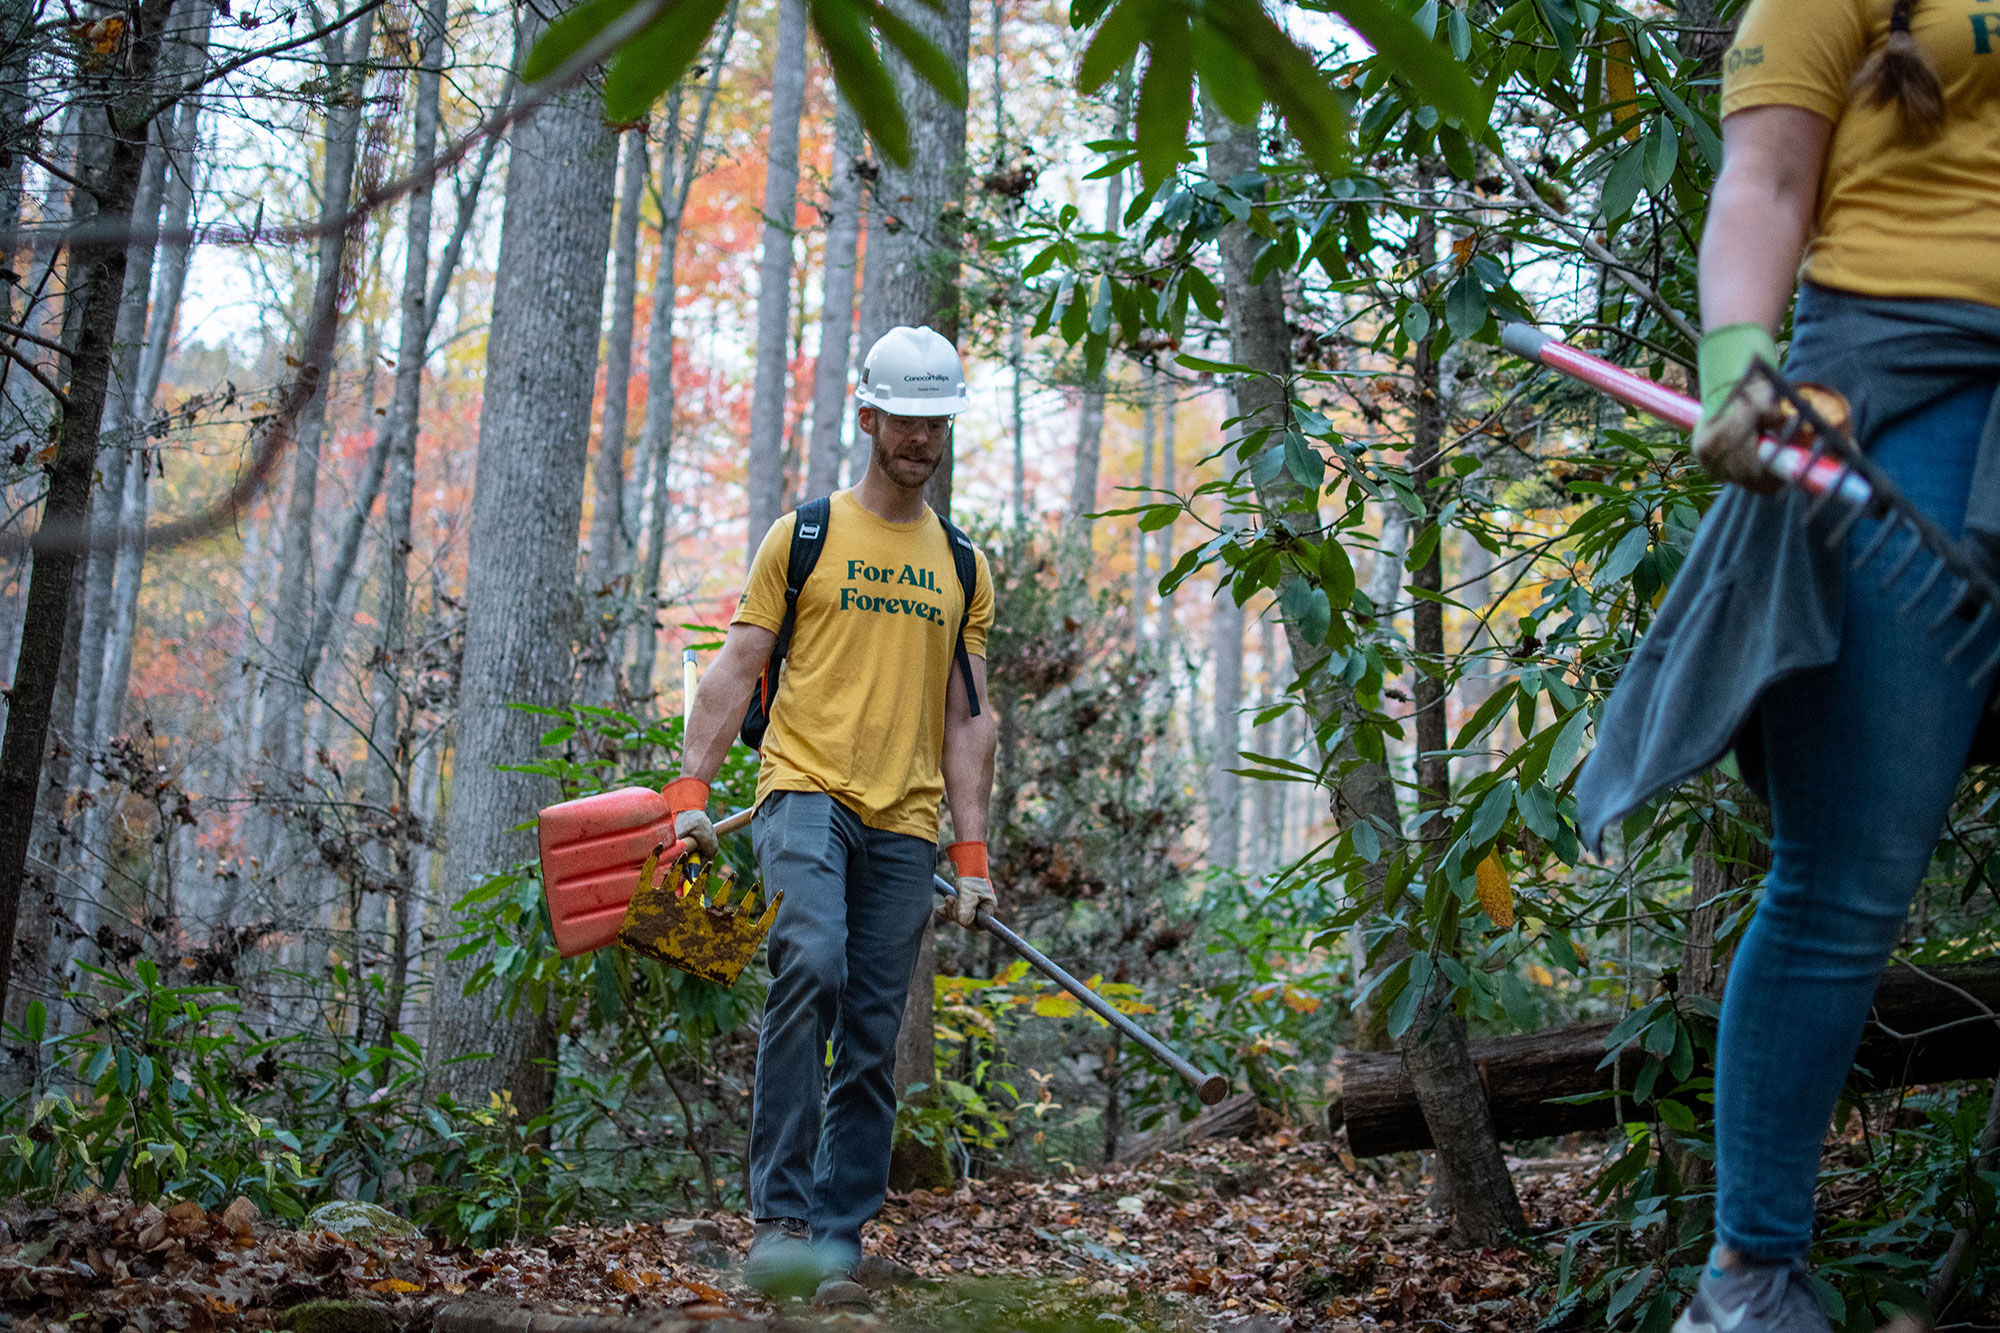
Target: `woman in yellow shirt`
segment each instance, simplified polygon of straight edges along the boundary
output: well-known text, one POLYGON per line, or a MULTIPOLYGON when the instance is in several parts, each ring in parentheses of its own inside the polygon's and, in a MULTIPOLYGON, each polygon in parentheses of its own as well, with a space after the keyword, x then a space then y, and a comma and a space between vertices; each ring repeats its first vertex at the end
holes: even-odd
MULTIPOLYGON (((1949 607, 1939 589, 1909 622, 1897 614, 1923 568, 1884 589, 1879 569, 1848 576, 1836 556, 1791 556, 1804 501, 1776 493, 1756 457, 1757 429, 1771 426, 1769 387, 1743 376, 1755 358, 1778 362, 1776 338, 1805 260, 1786 371, 1793 379, 1826 382, 1854 400, 1857 438, 1917 504, 1954 536, 2000 537, 2000 486, 1979 484, 2000 464, 1994 393, 2000 374, 2000 53, 2000 5, 1989 0, 1752 0, 1724 65, 1723 160, 1700 252, 1702 423, 1695 449, 1706 467, 1758 495, 1731 490, 1706 522, 1717 535, 1681 575, 1712 609, 1788 560, 1800 573, 1762 613, 1761 624, 1809 604, 1827 628, 1820 658, 1772 668, 1724 733, 1772 804, 1772 864, 1761 903, 1732 963, 1723 1009, 1716 1076, 1717 1244, 1679 1333, 1820 1333, 1831 1328, 1805 1276, 1820 1148, 1881 975, 1928 865, 1979 726, 1988 691, 1941 657, 1954 636, 1928 640, 1916 628, 1949 607)), ((1784 660, 1755 642, 1726 651, 1712 635, 1688 669, 1729 679, 1747 659, 1784 660)), ((1651 646, 1656 656, 1692 653, 1686 641, 1651 646)), ((1875 534, 1867 521, 1848 538, 1857 547, 1875 534)))

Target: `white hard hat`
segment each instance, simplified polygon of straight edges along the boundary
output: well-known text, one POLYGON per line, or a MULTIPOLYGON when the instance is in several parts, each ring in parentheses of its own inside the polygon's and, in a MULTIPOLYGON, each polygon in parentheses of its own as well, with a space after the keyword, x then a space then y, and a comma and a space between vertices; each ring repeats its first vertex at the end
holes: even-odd
POLYGON ((962 364, 952 343, 931 328, 898 326, 885 333, 867 353, 855 395, 858 401, 898 416, 923 417, 950 415, 969 409, 962 364))

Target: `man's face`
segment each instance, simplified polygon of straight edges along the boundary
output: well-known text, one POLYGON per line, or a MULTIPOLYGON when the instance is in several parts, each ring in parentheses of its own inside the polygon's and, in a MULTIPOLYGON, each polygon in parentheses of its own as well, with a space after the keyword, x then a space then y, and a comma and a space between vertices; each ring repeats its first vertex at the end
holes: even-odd
POLYGON ((916 489, 925 485, 941 463, 950 438, 953 419, 949 416, 911 417, 894 415, 872 407, 862 407, 858 415, 858 425, 871 438, 874 464, 889 480, 906 489, 916 489))

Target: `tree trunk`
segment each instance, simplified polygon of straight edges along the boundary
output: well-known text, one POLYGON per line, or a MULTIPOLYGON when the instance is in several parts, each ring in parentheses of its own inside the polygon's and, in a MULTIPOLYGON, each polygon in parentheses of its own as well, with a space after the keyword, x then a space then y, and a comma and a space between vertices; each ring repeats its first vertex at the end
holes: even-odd
MULTIPOLYGON (((1457 1216, 1455 1235, 1462 1244, 1493 1245, 1525 1222, 1466 1049, 1464 1023, 1443 999, 1448 992, 1434 987, 1398 1043, 1415 1087, 1436 1133, 1457 1216)), ((1287 321, 1280 278, 1274 273, 1253 284, 1251 276, 1259 241, 1246 225, 1232 223, 1218 237, 1225 277, 1225 309, 1234 360, 1266 373, 1239 381, 1237 392, 1245 431, 1268 427, 1276 437, 1288 426, 1290 368, 1287 321)), ((1386 844, 1400 836, 1400 813, 1387 765, 1363 759, 1346 739, 1332 757, 1336 774, 1334 814, 1342 823, 1368 818, 1386 844)), ((1210 139, 1207 156, 1210 179, 1228 181, 1257 171, 1260 162, 1255 126, 1236 126, 1210 108, 1204 118, 1210 139)), ((1294 532, 1318 531, 1317 499, 1281 468, 1256 489, 1269 522, 1294 532)), ((1318 723, 1342 714, 1354 719, 1354 700, 1319 675, 1308 689, 1308 705, 1318 723)), ((1326 645, 1309 641, 1287 617, 1287 638, 1295 671, 1302 676, 1327 655, 1326 645)), ((1384 858, 1379 858, 1366 891, 1379 895, 1384 858)))
MULTIPOLYGON (((617 142, 603 123, 596 92, 583 86, 559 97, 513 131, 490 328, 467 561, 464 649, 444 880, 448 902, 533 854, 532 840, 512 831, 560 794, 548 780, 500 768, 533 759, 542 721, 511 706, 564 704, 570 696, 575 570, 617 162, 617 142)), ((509 1013, 500 985, 466 995, 466 981, 491 953, 440 962, 432 993, 429 1065, 435 1087, 482 1106, 491 1092, 509 1092, 524 1123, 547 1111, 552 1100, 555 1033, 549 1017, 524 1001, 509 1013), (491 1060, 456 1062, 466 1055, 489 1055, 491 1060)), ((525 23, 520 41, 532 42, 540 25, 525 23)))
POLYGON ((825 496, 838 486, 843 449, 843 430, 847 409, 847 385, 854 333, 857 251, 861 229, 864 195, 859 168, 864 145, 858 116, 844 97, 837 102, 828 205, 819 349, 815 364, 811 438, 805 494, 809 497, 825 496))
MULTIPOLYGON (((1854 1088, 1873 1090, 1987 1077, 2000 1062, 2000 1026, 1975 1021, 1988 1009, 2000 1009, 2000 961, 1990 959, 1926 968, 1927 976, 1894 964, 1883 976, 1849 1079, 1854 1088)), ((1647 1057, 1637 1041, 1626 1044, 1615 1067, 1605 1065, 1605 1039, 1616 1024, 1604 1022, 1471 1042, 1470 1047, 1500 1138, 1515 1141, 1611 1127, 1635 1117, 1635 1104, 1627 1097, 1572 1105, 1555 1099, 1632 1087, 1647 1057)), ((1336 1118, 1347 1127, 1351 1150, 1359 1157, 1423 1149, 1435 1143, 1403 1061, 1396 1054, 1347 1051, 1340 1055, 1341 1100, 1336 1118)))
MULTIPOLYGON (((1164 379, 1164 392, 1159 395, 1161 486, 1169 495, 1177 495, 1176 455, 1177 447, 1176 415, 1178 384, 1171 376, 1164 379)), ((1170 663, 1175 624, 1173 598, 1171 594, 1160 597, 1157 636, 1164 654, 1170 663)), ((1158 552, 1157 565, 1162 574, 1175 566, 1171 523, 1157 531, 1158 552)))
MULTIPOLYGON (((156 118, 132 213, 132 226, 138 234, 128 248, 122 295, 114 333, 110 379, 100 431, 99 482, 93 497, 92 528, 105 535, 116 531, 124 499, 128 462, 135 443, 131 427, 133 401, 146 328, 166 174, 167 152, 163 136, 170 122, 156 118)), ((73 775, 80 788, 95 786, 94 761, 106 734, 98 719, 98 699, 103 678, 106 639, 113 614, 113 590, 118 551, 114 545, 94 548, 85 559, 84 595, 79 611, 81 618, 74 739, 81 759, 73 775)))
MULTIPOLYGON (((176 108, 171 129, 165 135, 167 174, 162 215, 163 232, 149 319, 128 417, 138 422, 151 414, 172 342, 187 275, 191 246, 185 235, 191 221, 194 198, 201 99, 190 96, 176 108)), ((114 605, 97 710, 100 732, 108 737, 124 731, 134 637, 146 554, 144 531, 149 511, 150 458, 142 451, 128 468, 120 522, 132 538, 120 541, 114 573, 114 605)), ((213 13, 209 5, 197 5, 192 25, 174 34, 182 45, 177 67, 185 72, 201 69, 205 62, 213 13)))
POLYGON ((748 510, 746 565, 785 506, 783 453, 788 377, 787 337, 794 252, 800 121, 804 104, 807 18, 805 0, 778 0, 778 21, 773 59, 758 296, 758 325, 747 472, 748 510))
MULTIPOLYGON (((1280 821, 1280 799, 1291 784, 1267 781, 1255 781, 1251 783, 1253 820, 1251 869, 1262 874, 1273 870, 1282 860, 1280 821)), ((1261 683, 1259 693, 1260 712, 1275 705, 1280 690, 1275 619, 1268 613, 1259 619, 1259 648, 1261 683)), ((1254 725, 1253 743, 1258 753, 1280 756, 1279 725, 1277 718, 1254 725)))
MULTIPOLYGON (((910 165, 883 164, 881 206, 887 211, 882 228, 881 331, 897 326, 929 326, 956 345, 961 331, 960 279, 967 113, 930 87, 897 52, 884 52, 910 126, 910 165)), ((969 53, 971 0, 940 0, 936 10, 923 0, 888 0, 889 7, 932 41, 964 78, 969 53)), ((933 509, 948 516, 951 508, 954 441, 925 491, 933 509)), ((871 234, 869 264, 874 265, 876 237, 871 234)))
MULTIPOLYGON (((880 238, 871 234, 868 260, 872 283, 878 258, 883 262, 877 316, 883 327, 927 325, 956 345, 961 331, 960 244, 962 236, 967 113, 937 93, 896 53, 887 56, 910 127, 910 161, 908 167, 883 166, 881 206, 897 219, 894 226, 885 215, 880 238)), ((934 945, 927 943, 914 974, 899 1041, 896 1080, 899 1095, 913 1083, 934 1084, 934 945)), ((970 38, 970 0, 943 0, 935 11, 922 0, 889 0, 889 6, 930 39, 950 60, 962 78, 967 68, 970 38)), ((926 488, 926 500, 937 513, 950 516, 955 437, 949 437, 943 461, 926 488)), ((949 1174, 949 1165, 938 1152, 932 1164, 937 1172, 949 1174)), ((931 1086, 921 1099, 934 1103, 937 1090, 931 1086)))
MULTIPOLYGON (((0 1013, 7 1013, 7 993, 40 777, 45 756, 78 558, 68 543, 46 543, 36 549, 4 741, 0 743, 0 1013)), ((68 406, 61 414, 43 507, 43 524, 53 531, 88 531, 92 473, 110 378, 112 350, 126 261, 123 243, 84 238, 70 249, 68 287, 78 312, 69 354, 68 406)), ((95 212, 107 235, 119 238, 129 226, 144 160, 148 129, 135 112, 149 95, 169 0, 144 0, 127 12, 127 52, 120 73, 130 81, 108 108, 108 149, 97 185, 95 212)))
MULTIPOLYGON (((867 355, 888 328, 885 302, 891 264, 891 244, 886 223, 889 185, 882 175, 883 167, 871 162, 869 169, 877 182, 873 191, 863 190, 863 273, 855 355, 858 364, 865 366, 867 355)), ((857 430, 851 440, 848 471, 850 485, 858 483, 869 465, 872 447, 871 438, 857 430)))
POLYGON ((1241 846, 1241 779, 1230 770, 1240 765, 1240 716, 1242 705, 1242 641, 1245 615, 1225 582, 1214 596, 1211 613, 1212 653, 1214 672, 1213 705, 1209 767, 1208 836, 1207 860, 1211 867, 1234 870, 1239 866, 1241 846))
MULTIPOLYGON (((1068 519, 1068 555, 1079 578, 1088 561, 1090 521, 1083 516, 1097 509, 1102 437, 1106 406, 1106 375, 1102 368, 1086 380, 1083 389, 1068 519)), ((1119 73, 1111 138, 1121 138, 1127 133, 1131 113, 1132 69, 1129 64, 1119 73)), ((1124 171, 1120 170, 1106 179, 1104 213, 1101 231, 1114 234, 1119 228, 1123 204, 1124 171)))
MULTIPOLYGON (((419 431, 423 373, 434 326, 497 143, 490 139, 459 199, 459 215, 433 278, 429 258, 435 201, 433 185, 426 183, 411 192, 405 217, 405 268, 400 296, 396 372, 386 427, 390 437, 384 477, 382 574, 378 604, 379 631, 372 663, 369 752, 364 787, 370 804, 387 824, 388 850, 374 861, 389 876, 391 903, 384 911, 393 939, 383 1018, 383 1041, 399 1021, 408 962, 409 921, 414 891, 412 839, 416 834, 418 806, 410 790, 415 713, 405 708, 404 684, 411 602, 408 565, 413 549, 415 450, 419 431)), ((447 16, 446 0, 427 0, 421 12, 410 169, 422 179, 435 161, 447 16)))
MULTIPOLYGON (((1135 652, 1143 647, 1146 634, 1147 607, 1153 581, 1148 562, 1149 534, 1140 527, 1135 518, 1133 535, 1132 618, 1133 645, 1135 652)), ((1154 485, 1154 459, 1157 431, 1155 377, 1150 365, 1141 368, 1142 428, 1141 434, 1140 503, 1148 501, 1154 485)))
POLYGON ((674 326, 678 238, 688 196, 699 170, 709 120, 735 30, 735 8, 732 2, 715 45, 693 125, 683 144, 679 142, 682 89, 678 83, 669 96, 659 180, 663 214, 647 352, 648 378, 646 413, 638 447, 649 479, 650 496, 646 526, 646 552, 640 565, 634 667, 627 686, 635 697, 652 697, 658 633, 658 592, 667 541, 669 463, 674 426, 674 326))
POLYGON ((611 323, 606 345, 606 386, 594 475, 594 498, 584 596, 586 611, 584 698, 597 703, 610 703, 619 695, 620 609, 630 596, 618 587, 620 576, 631 572, 623 509, 630 381, 632 371, 640 207, 651 154, 644 130, 634 129, 624 134, 624 158, 612 263, 611 323))
MULTIPOLYGON (((304 727, 309 693, 306 653, 314 616, 314 522, 327 401, 333 375, 329 364, 298 420, 291 478, 280 537, 280 560, 258 745, 273 793, 304 777, 304 727)), ((374 11, 364 14, 352 28, 330 39, 339 73, 326 110, 326 144, 320 196, 320 223, 329 227, 348 210, 355 171, 361 111, 363 71, 372 41, 374 11)), ((331 231, 320 238, 308 327, 333 319, 340 299, 346 246, 352 230, 331 231)), ((253 839, 267 876, 279 871, 287 819, 281 807, 262 812, 263 837, 253 839)))

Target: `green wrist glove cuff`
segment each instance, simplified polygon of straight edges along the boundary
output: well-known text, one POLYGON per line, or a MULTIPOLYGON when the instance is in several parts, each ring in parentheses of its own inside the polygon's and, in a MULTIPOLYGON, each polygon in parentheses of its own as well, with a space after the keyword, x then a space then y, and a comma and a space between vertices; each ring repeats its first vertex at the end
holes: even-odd
POLYGON ((1705 332, 1698 345, 1698 371, 1704 422, 1714 417, 1754 362, 1761 357, 1775 367, 1781 364, 1775 341, 1763 324, 1742 321, 1705 332))

